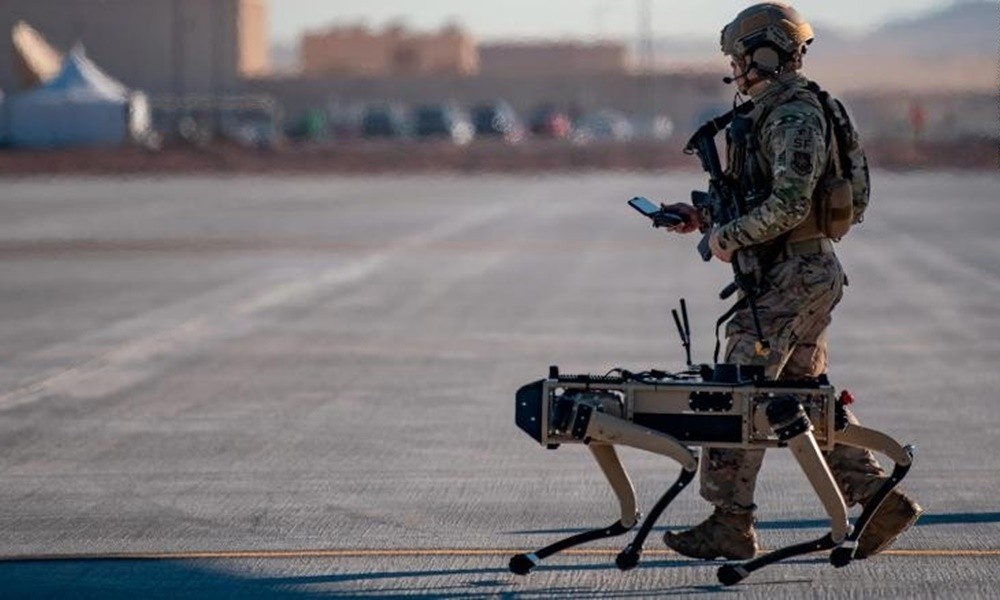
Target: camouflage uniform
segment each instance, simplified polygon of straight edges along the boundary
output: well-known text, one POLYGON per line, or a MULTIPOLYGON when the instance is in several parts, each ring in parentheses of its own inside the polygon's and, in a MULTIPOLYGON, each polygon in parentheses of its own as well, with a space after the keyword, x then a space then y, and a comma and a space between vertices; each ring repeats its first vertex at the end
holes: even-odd
MULTIPOLYGON (((778 257, 765 273, 766 288, 756 301, 764 337, 772 344, 769 356, 759 356, 756 351, 757 335, 749 308, 738 310, 726 328, 728 343, 725 362, 764 365, 769 377, 779 379, 813 378, 827 371, 826 330, 831 321, 831 312, 841 299, 846 278, 829 242, 810 253, 793 254, 782 250, 787 234, 808 225, 815 188, 828 167, 828 125, 817 96, 805 88, 809 81, 793 71, 781 76, 754 98, 755 108, 749 117, 755 125, 751 137, 756 147, 729 149, 729 173, 736 181, 747 180, 745 169, 756 168, 769 185, 770 194, 750 210, 748 214, 720 228, 719 240, 724 249, 775 246, 778 257)), ((707 501, 730 513, 753 512, 756 479, 765 451, 706 448, 701 473, 701 494, 707 501)), ((886 475, 869 451, 838 445, 826 457, 849 506, 872 496, 886 475)), ((860 220, 866 205, 868 179, 866 173, 854 178, 856 220, 860 220)), ((849 152, 855 169, 868 169, 855 135, 851 135, 849 152)))

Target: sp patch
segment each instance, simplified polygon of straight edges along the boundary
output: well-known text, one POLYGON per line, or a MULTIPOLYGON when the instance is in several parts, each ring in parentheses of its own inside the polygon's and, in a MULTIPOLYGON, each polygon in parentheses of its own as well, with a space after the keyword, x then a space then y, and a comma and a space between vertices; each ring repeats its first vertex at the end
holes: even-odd
POLYGON ((804 177, 812 174, 813 168, 812 155, 806 152, 795 151, 792 158, 791 165, 792 170, 797 174, 804 177))

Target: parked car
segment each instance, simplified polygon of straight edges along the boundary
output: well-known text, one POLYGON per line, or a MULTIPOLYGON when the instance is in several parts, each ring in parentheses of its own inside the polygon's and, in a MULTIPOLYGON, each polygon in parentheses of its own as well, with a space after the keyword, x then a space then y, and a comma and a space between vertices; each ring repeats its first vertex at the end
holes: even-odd
POLYGON ((326 137, 328 133, 326 112, 322 110, 310 110, 300 118, 287 127, 285 133, 288 138, 294 141, 316 141, 326 137))
POLYGON ((398 138, 407 136, 409 132, 408 125, 405 114, 399 107, 388 105, 380 105, 367 108, 362 120, 361 133, 364 138, 398 138))
POLYGON ((558 139, 562 139, 568 137, 572 131, 572 122, 567 114, 558 110, 553 104, 545 104, 537 108, 532 114, 529 120, 529 128, 532 134, 537 136, 558 139))
POLYGON ((576 125, 573 137, 574 141, 585 143, 595 141, 627 141, 635 138, 635 128, 628 118, 621 112, 611 109, 603 109, 584 115, 576 125))
POLYGON ((473 126, 461 111, 451 106, 445 105, 426 105, 417 108, 414 112, 413 119, 415 134, 422 139, 445 139, 459 145, 467 144, 472 141, 475 133, 473 126))
POLYGON ((327 105, 327 126, 330 137, 340 140, 350 140, 360 138, 362 134, 362 126, 367 110, 363 104, 349 104, 332 102, 327 105))
POLYGON ((645 140, 662 141, 669 139, 673 134, 675 129, 673 121, 669 117, 662 115, 650 115, 636 117, 632 121, 636 138, 645 140))
POLYGON ((472 109, 472 121, 477 136, 499 138, 509 142, 517 142, 523 138, 524 130, 514 110, 507 102, 500 100, 480 104, 472 109))

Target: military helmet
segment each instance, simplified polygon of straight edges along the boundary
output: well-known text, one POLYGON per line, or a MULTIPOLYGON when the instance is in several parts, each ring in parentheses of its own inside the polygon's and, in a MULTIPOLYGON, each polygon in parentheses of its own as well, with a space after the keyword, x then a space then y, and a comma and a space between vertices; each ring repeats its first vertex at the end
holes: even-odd
POLYGON ((800 13, 789 5, 781 2, 763 2, 754 5, 740 12, 733 21, 723 28, 721 38, 721 49, 724 54, 737 57, 745 56, 763 45, 773 46, 778 51, 789 56, 800 53, 814 38, 813 29, 800 13))

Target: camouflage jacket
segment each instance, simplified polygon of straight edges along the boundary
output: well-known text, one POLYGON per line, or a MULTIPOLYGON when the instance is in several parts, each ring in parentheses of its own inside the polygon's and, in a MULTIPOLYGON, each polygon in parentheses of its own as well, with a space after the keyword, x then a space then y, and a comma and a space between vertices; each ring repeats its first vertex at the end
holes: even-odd
MULTIPOLYGON (((726 249, 736 249, 768 242, 798 227, 811 213, 815 189, 827 170, 831 151, 827 143, 828 124, 818 97, 807 88, 809 81, 799 73, 793 72, 781 76, 753 98, 755 107, 748 117, 754 122, 755 141, 750 158, 756 161, 768 185, 769 194, 760 201, 753 202, 747 214, 721 227, 719 233, 720 244, 726 249)), ((867 165, 855 131, 850 129, 848 155, 856 158, 855 168, 865 171, 855 177, 855 221, 860 222, 867 201, 868 189, 867 165)), ((733 174, 734 169, 732 148, 730 146, 728 170, 733 174)))

